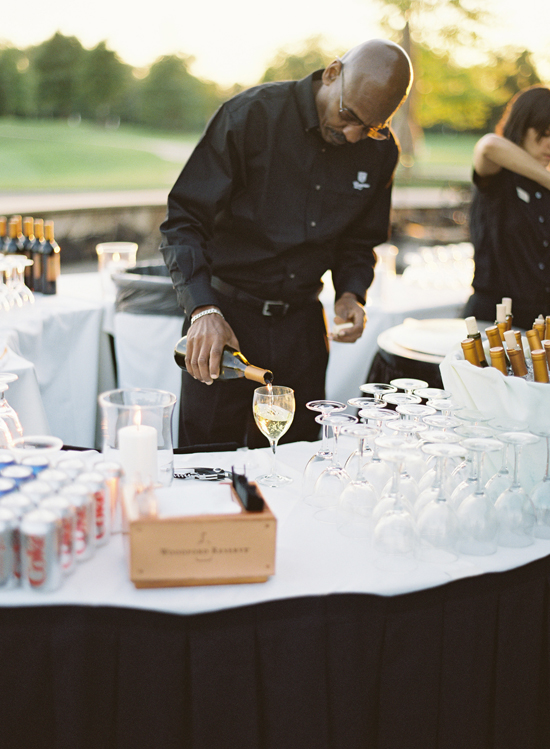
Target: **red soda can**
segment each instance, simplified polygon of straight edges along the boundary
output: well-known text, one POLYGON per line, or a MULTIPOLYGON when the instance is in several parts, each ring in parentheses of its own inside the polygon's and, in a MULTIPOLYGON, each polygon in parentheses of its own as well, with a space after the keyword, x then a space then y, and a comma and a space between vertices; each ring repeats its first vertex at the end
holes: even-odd
POLYGON ((30 499, 34 504, 37 507, 43 499, 52 495, 53 491, 52 487, 47 483, 39 479, 35 479, 24 484, 20 490, 20 494, 30 499))
POLYGON ((23 519, 20 526, 21 543, 22 579, 22 584, 25 589, 47 592, 56 590, 61 584, 62 576, 60 546, 61 530, 61 520, 50 510, 39 508, 27 513, 23 519))
POLYGON ((64 574, 69 574, 74 571, 76 559, 75 558, 75 537, 76 511, 74 507, 67 498, 60 495, 51 495, 40 502, 40 507, 54 512, 61 519, 61 565, 64 574))
POLYGON ((91 471, 79 475, 75 483, 85 485, 93 495, 94 499, 95 541, 97 546, 103 545, 107 543, 110 537, 111 519, 111 513, 109 501, 109 495, 106 486, 106 479, 102 474, 96 471, 91 471))
POLYGON ((93 471, 101 473, 105 480, 105 484, 108 497, 111 514, 110 518, 111 522, 111 533, 121 532, 122 528, 122 503, 121 498, 123 469, 119 463, 112 461, 101 461, 94 464, 93 471))
POLYGON ((7 589, 14 587, 18 584, 18 580, 15 575, 15 566, 14 535, 18 528, 18 522, 15 514, 5 507, 0 507, 0 588, 7 589))
POLYGON ((20 529, 20 524, 25 516, 30 512, 35 509, 34 503, 27 497, 17 492, 6 495, 0 499, 0 507, 4 507, 10 510, 16 516, 16 526, 14 530, 13 537, 14 565, 14 575, 18 581, 21 577, 21 552, 20 529))
POLYGON ((63 487, 70 483, 70 477, 64 472, 55 468, 48 468, 41 472, 40 476, 40 480, 48 483, 54 492, 58 492, 63 487))
POLYGON ((85 472, 86 468, 85 462, 78 458, 65 458, 57 462, 56 469, 65 472, 74 482, 80 473, 85 472))
POLYGON ((83 561, 88 559, 93 555, 95 547, 94 499, 92 494, 85 485, 74 483, 61 489, 60 496, 68 500, 75 510, 75 540, 74 545, 76 561, 83 561))

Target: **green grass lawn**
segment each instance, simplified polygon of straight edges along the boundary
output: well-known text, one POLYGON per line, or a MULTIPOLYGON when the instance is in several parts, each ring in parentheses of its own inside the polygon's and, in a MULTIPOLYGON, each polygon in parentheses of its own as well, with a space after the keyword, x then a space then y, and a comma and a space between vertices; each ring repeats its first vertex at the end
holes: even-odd
MULTIPOLYGON (((136 126, 124 125, 113 131, 83 121, 78 127, 71 127, 64 121, 41 121, 0 118, 0 193, 11 193, 78 190, 85 191, 160 188, 171 187, 199 136, 155 131, 136 126)), ((408 185, 437 185, 469 182, 473 147, 478 137, 469 135, 440 135, 428 134, 418 146, 414 167, 408 171, 399 167, 396 182, 408 185)))

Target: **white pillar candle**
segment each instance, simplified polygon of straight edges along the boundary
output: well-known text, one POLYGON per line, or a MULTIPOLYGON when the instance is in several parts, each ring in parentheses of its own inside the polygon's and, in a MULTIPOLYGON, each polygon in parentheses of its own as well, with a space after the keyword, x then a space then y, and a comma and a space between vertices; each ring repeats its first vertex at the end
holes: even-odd
POLYGON ((118 432, 118 441, 120 453, 119 459, 124 471, 127 483, 135 483, 137 478, 144 484, 151 482, 155 483, 158 477, 157 460, 157 431, 154 427, 140 424, 121 428, 118 432))

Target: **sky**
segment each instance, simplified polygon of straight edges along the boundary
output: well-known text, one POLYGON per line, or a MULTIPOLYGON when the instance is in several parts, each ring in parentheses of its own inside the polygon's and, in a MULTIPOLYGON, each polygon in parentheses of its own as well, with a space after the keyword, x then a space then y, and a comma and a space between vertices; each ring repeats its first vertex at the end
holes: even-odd
MULTIPOLYGON (((367 39, 384 35, 377 23, 381 11, 376 0, 316 0, 312 3, 301 0, 279 0, 274 4, 253 0, 156 0, 144 3, 127 0, 96 0, 86 8, 73 0, 27 0, 4 5, 0 22, 0 39, 21 48, 39 43, 51 37, 56 31, 77 37, 85 47, 91 48, 104 39, 126 64, 145 68, 161 55, 182 52, 195 58, 191 71, 194 75, 227 86, 237 82, 247 85, 258 81, 279 48, 297 44, 314 35, 323 35, 326 49, 337 54, 367 39)), ((550 82, 550 27, 541 8, 547 4, 545 0, 478 0, 474 4, 494 11, 494 19, 484 33, 487 43, 500 48, 510 45, 531 49, 540 73, 550 82)))

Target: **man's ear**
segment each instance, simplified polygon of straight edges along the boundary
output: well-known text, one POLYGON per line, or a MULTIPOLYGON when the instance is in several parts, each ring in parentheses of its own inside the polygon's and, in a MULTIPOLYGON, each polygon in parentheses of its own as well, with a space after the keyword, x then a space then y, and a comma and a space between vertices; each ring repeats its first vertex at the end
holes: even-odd
POLYGON ((328 65, 323 72, 322 77, 322 83, 325 85, 330 85, 333 81, 339 77, 342 66, 342 61, 336 59, 328 65))

